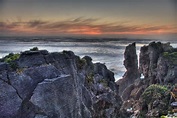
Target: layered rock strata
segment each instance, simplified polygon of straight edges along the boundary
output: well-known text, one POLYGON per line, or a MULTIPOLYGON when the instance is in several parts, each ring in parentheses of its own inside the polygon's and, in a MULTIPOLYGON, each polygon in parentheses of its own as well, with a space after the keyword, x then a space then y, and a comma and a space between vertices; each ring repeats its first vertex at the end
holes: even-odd
POLYGON ((19 58, 7 63, 3 62, 4 59, 1 59, 0 68, 0 88, 1 86, 0 95, 0 117, 3 118, 104 118, 102 117, 110 118, 114 118, 121 117, 119 111, 122 104, 122 101, 118 94, 118 87, 115 82, 114 75, 111 71, 107 69, 105 65, 100 63, 93 64, 90 57, 86 56, 82 59, 70 51, 64 51, 60 53, 57 52, 51 53, 45 50, 41 50, 37 51, 26 51, 21 53, 19 58))

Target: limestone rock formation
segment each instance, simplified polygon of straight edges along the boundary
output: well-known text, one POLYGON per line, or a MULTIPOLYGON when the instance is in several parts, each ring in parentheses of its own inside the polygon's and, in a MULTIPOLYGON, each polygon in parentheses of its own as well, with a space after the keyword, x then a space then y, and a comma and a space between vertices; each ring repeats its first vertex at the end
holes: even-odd
POLYGON ((173 69, 168 66, 172 65, 173 67, 174 63, 173 65, 170 60, 166 59, 168 58, 168 56, 167 54, 165 58, 165 54, 172 53, 175 51, 172 46, 168 43, 164 44, 160 42, 152 42, 147 46, 143 46, 140 51, 140 64, 139 68, 140 72, 144 75, 145 79, 149 80, 149 82, 147 83, 152 84, 159 83, 164 84, 164 80, 165 78, 169 80, 170 79, 172 79, 172 77, 170 77, 166 74, 168 73, 170 76, 170 74, 175 72, 176 70, 174 67, 173 69))
POLYGON ((1 80, 0 81, 0 88, 1 86, 0 95, 0 117, 3 118, 10 118, 16 116, 18 114, 18 110, 20 109, 22 102, 22 100, 18 94, 15 88, 7 83, 1 80))
MULTIPOLYGON (((139 66, 139 70, 137 71, 136 67, 139 65, 134 62, 135 61, 128 61, 134 63, 129 67, 135 68, 135 73, 141 74, 145 77, 144 78, 140 78, 137 76, 132 76, 132 73, 128 73, 129 69, 125 63, 126 61, 124 61, 124 64, 127 70, 123 79, 116 83, 120 86, 119 90, 124 101, 121 109, 121 113, 126 114, 127 114, 127 117, 159 117, 162 115, 167 114, 168 111, 170 107, 169 105, 170 101, 172 101, 170 98, 170 91, 176 83, 177 81, 177 49, 172 47, 170 44, 171 43, 152 42, 149 45, 141 47, 140 51, 139 66), (122 87, 122 83, 127 83, 125 84, 127 85, 123 84, 125 86, 123 87, 122 87), (137 79, 134 77, 138 77, 137 79), (126 78, 129 77, 128 79, 126 78), (142 97, 145 96, 147 97, 142 97)), ((125 60, 129 60, 133 59, 132 54, 131 54, 126 53, 128 51, 125 51, 125 56, 126 54, 130 55, 125 57, 125 60)), ((130 48, 130 45, 125 48, 127 49, 130 48)))
POLYGON ((72 52, 68 51, 49 53, 45 50, 40 50, 38 51, 26 51, 21 53, 19 58, 6 63, 7 58, 1 59, 0 68, 0 88, 1 86, 0 95, 0 118, 104 118, 102 117, 110 118, 114 118, 121 117, 120 111, 119 111, 122 104, 122 100, 118 94, 118 87, 115 82, 114 75, 111 71, 108 70, 104 64, 99 63, 93 64, 91 58, 87 56, 81 59, 72 52))
POLYGON ((125 89, 126 88, 132 84, 138 77, 139 79, 140 74, 139 76, 138 65, 138 63, 136 51, 136 43, 131 43, 133 44, 130 44, 126 47, 124 55, 124 65, 127 71, 125 73, 122 79, 120 79, 117 83, 119 86, 119 93, 122 97, 122 94, 125 89))

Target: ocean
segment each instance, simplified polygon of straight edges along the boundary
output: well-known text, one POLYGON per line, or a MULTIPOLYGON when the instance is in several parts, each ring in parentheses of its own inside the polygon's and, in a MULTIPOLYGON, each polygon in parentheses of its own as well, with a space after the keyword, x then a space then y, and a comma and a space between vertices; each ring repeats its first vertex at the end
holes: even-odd
POLYGON ((126 46, 131 43, 136 42, 137 55, 139 55, 140 47, 149 43, 153 41, 170 42, 173 47, 177 47, 177 41, 167 40, 168 41, 163 40, 163 41, 159 40, 149 39, 126 39, 122 38, 122 39, 105 38, 101 39, 92 38, 90 39, 86 38, 82 38, 76 39, 78 38, 73 38, 47 37, 0 37, 0 58, 3 57, 9 53, 19 53, 26 50, 30 49, 34 47, 38 47, 41 50, 47 49, 50 52, 61 52, 64 50, 69 50, 73 51, 76 55, 81 56, 79 57, 89 56, 92 58, 94 63, 101 62, 99 63, 104 63, 107 67, 109 69, 114 72, 116 80, 120 79, 126 71, 124 66, 123 64, 124 56, 123 56, 126 46))

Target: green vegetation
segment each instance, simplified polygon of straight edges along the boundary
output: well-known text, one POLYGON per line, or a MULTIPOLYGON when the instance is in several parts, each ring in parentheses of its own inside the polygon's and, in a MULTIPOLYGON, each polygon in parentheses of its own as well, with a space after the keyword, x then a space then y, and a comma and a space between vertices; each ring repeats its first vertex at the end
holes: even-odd
POLYGON ((176 65, 177 63, 177 52, 164 52, 163 55, 163 57, 167 58, 169 61, 176 65))
POLYGON ((38 47, 33 47, 33 48, 29 50, 31 51, 38 51, 39 50, 38 47))
POLYGON ((20 56, 20 54, 16 53, 18 54, 11 53, 10 54, 4 57, 3 60, 3 61, 7 63, 11 63, 13 61, 17 60, 20 56))
POLYGON ((168 86, 156 85, 158 84, 154 84, 152 85, 151 85, 146 89, 142 95, 142 97, 146 102, 148 104, 159 98, 160 99, 164 98, 165 96, 169 94, 170 96, 168 88, 166 87, 168 86))
POLYGON ((146 88, 141 97, 142 97, 142 99, 144 103, 144 104, 148 106, 148 109, 155 109, 153 110, 157 109, 159 110, 159 114, 160 116, 166 114, 168 114, 169 106, 170 95, 170 91, 168 87, 168 86, 159 85, 155 84, 151 85, 147 88, 146 88), (159 103, 157 104, 155 105, 156 104, 154 103, 159 103), (156 106, 154 108, 154 105, 156 106))
POLYGON ((8 63, 12 69, 16 70, 18 67, 18 65, 15 61, 19 59, 20 55, 21 54, 16 53, 18 54, 10 53, 10 54, 6 56, 1 60, 4 62, 8 63))
POLYGON ((168 118, 168 117, 163 115, 159 118, 168 118))
POLYGON ((76 64, 77 64, 78 69, 83 69, 84 65, 86 65, 86 60, 84 59, 78 59, 76 64))
POLYGON ((164 52, 163 55, 165 57, 169 58, 169 57, 173 58, 177 58, 177 52, 164 52))
POLYGON ((177 118, 177 116, 176 116, 172 114, 170 115, 166 115, 168 116, 163 115, 159 118, 177 118))
POLYGON ((93 81, 94 74, 92 73, 88 73, 90 74, 86 75, 86 79, 89 84, 93 83, 94 79, 93 81))

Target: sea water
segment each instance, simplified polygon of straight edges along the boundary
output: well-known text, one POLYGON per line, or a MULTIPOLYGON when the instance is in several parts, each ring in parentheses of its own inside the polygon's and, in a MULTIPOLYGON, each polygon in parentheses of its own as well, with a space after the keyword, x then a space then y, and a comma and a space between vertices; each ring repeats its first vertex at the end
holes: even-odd
MULTIPOLYGON (((46 40, 40 40, 40 38, 39 37, 37 41, 35 40, 30 40, 31 37, 27 37, 22 40, 15 40, 19 38, 15 37, 13 38, 11 37, 10 39, 6 38, 0 38, 0 57, 3 57, 9 53, 19 53, 26 50, 30 49, 34 47, 38 47, 41 50, 47 49, 50 52, 61 52, 64 50, 69 50, 73 51, 76 55, 81 56, 79 57, 89 56, 92 58, 94 63, 99 63, 97 62, 104 63, 107 67, 107 68, 114 72, 116 81, 122 77, 126 70, 123 64, 124 56, 123 56, 126 46, 131 43, 136 42, 137 55, 139 55, 140 49, 143 45, 147 45, 150 42, 155 40, 148 40, 144 39, 140 40, 141 39, 135 40, 132 39, 128 40, 123 39, 100 41, 81 41, 83 40, 77 41, 69 41, 65 39, 57 41, 56 39, 55 41, 44 39, 46 40)), ((171 41, 171 43, 173 47, 177 47, 177 41, 171 41)), ((168 41, 161 41, 164 42, 170 42, 168 41)))

